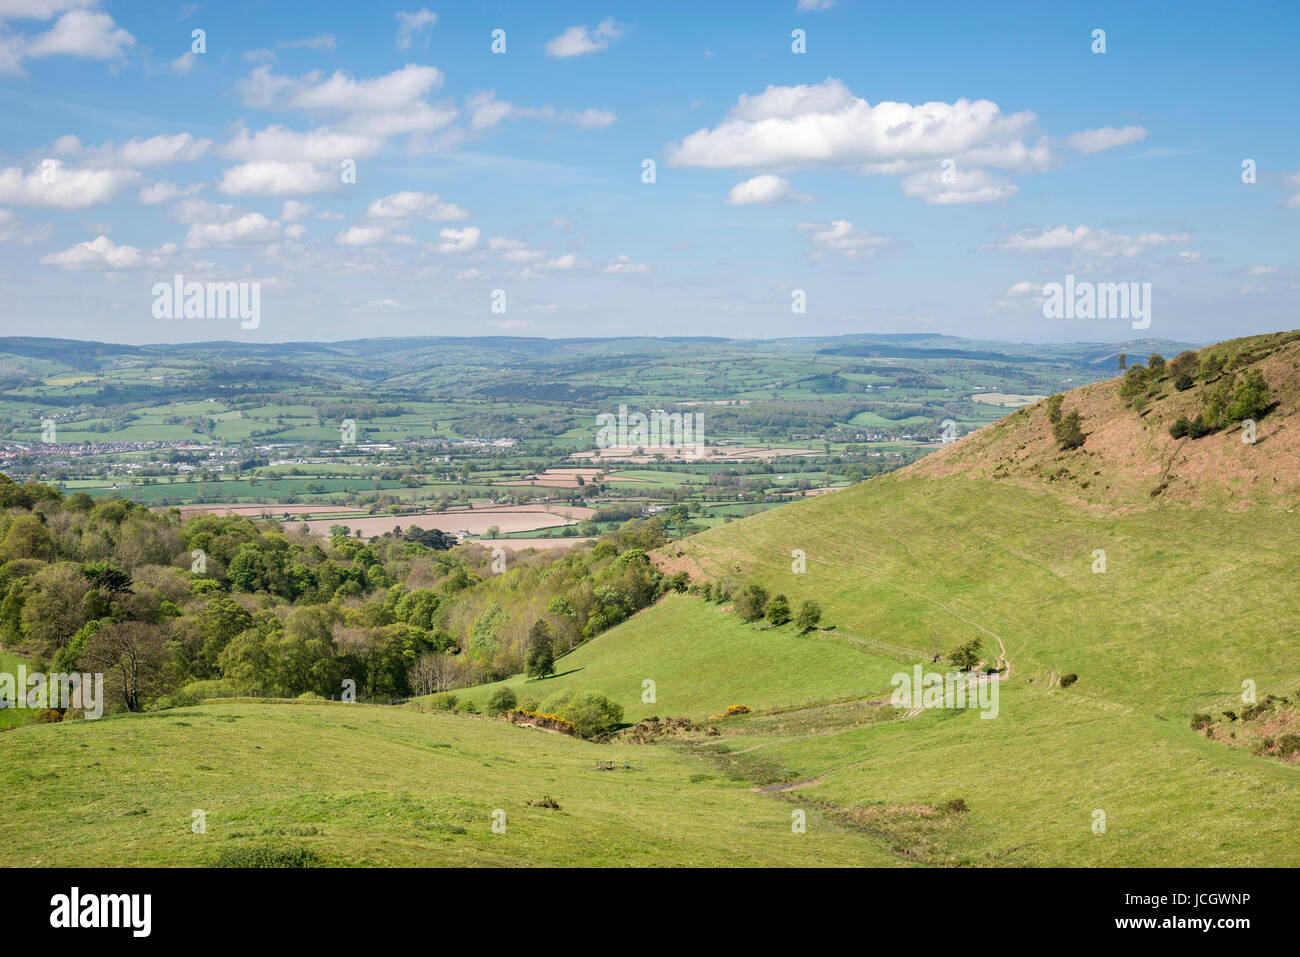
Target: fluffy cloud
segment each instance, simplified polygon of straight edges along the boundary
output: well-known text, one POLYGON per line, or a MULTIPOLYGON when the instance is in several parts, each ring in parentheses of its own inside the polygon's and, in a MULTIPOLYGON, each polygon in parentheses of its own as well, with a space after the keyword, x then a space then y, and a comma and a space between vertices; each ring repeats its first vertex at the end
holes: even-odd
POLYGON ((439 234, 442 240, 436 247, 439 252, 445 254, 461 253, 468 252, 478 247, 481 236, 480 229, 471 226, 462 228, 443 228, 439 234))
POLYGON ((126 48, 135 44, 135 38, 128 32, 117 27, 111 16, 105 13, 87 10, 73 10, 63 14, 50 30, 33 38, 27 46, 25 51, 28 58, 60 54, 100 59, 108 59, 122 56, 126 48))
POLYGON ((582 128, 602 128, 613 124, 618 118, 611 110, 590 108, 582 111, 558 110, 549 105, 538 108, 519 107, 496 98, 494 90, 472 94, 466 98, 466 106, 470 113, 470 127, 475 130, 486 129, 506 119, 525 118, 564 123, 582 128))
POLYGON ((433 221, 455 221, 469 218, 469 213, 455 204, 443 201, 438 194, 415 191, 402 191, 371 201, 367 208, 366 215, 368 219, 404 222, 412 218, 421 218, 433 221))
POLYGON ((241 160, 318 161, 368 157, 377 154, 383 145, 381 140, 371 137, 340 132, 324 127, 308 131, 295 131, 279 125, 273 125, 252 134, 242 126, 232 139, 221 147, 219 152, 224 158, 241 160))
POLYGON ((842 219, 824 223, 806 222, 798 224, 798 231, 805 233, 813 249, 811 255, 814 260, 833 258, 855 261, 871 258, 892 246, 894 242, 887 237, 875 234, 868 230, 855 228, 850 221, 842 219))
POLYGON ((1090 154, 1143 140, 1147 135, 1147 130, 1139 126, 1127 126, 1121 129, 1106 127, 1072 133, 1064 141, 1066 146, 1084 155, 1090 154))
POLYGON ((247 78, 236 85, 246 105, 261 109, 278 108, 346 113, 373 112, 398 112, 411 106, 443 83, 444 74, 435 67, 407 64, 403 68, 378 77, 356 80, 343 71, 336 71, 327 78, 317 70, 296 78, 272 73, 269 66, 258 66, 247 78))
POLYGON ((922 199, 926 204, 943 205, 995 202, 1010 197, 1019 191, 1018 186, 985 170, 960 171, 955 166, 947 170, 939 168, 917 172, 904 177, 900 184, 904 195, 922 199))
POLYGON ((908 172, 907 164, 935 165, 944 157, 978 156, 984 161, 970 166, 995 165, 1010 169, 1044 168, 1051 158, 1046 146, 1028 146, 1022 141, 1036 129, 1036 116, 1030 112, 1003 114, 995 103, 985 100, 909 104, 883 101, 874 106, 854 95, 842 81, 830 77, 822 83, 789 87, 770 86, 758 96, 744 95, 716 128, 698 130, 669 147, 669 165, 713 168, 788 167, 864 164, 868 172, 908 172))
POLYGON ((545 49, 550 56, 563 58, 604 51, 625 32, 612 18, 606 18, 594 30, 585 25, 571 26, 559 36, 547 42, 545 49))
POLYGON ((169 202, 180 197, 191 195, 202 189, 202 184, 196 184, 183 188, 170 181, 160 181, 142 186, 137 197, 142 205, 158 205, 169 202))
POLYGON ((101 235, 93 240, 81 243, 61 252, 48 254, 39 261, 43 264, 53 265, 66 270, 97 269, 107 271, 118 271, 148 266, 153 267, 160 266, 176 252, 175 244, 167 244, 151 253, 132 246, 114 244, 107 236, 101 235))
POLYGON ((210 139, 196 139, 191 133, 163 134, 144 139, 136 137, 120 144, 108 142, 95 146, 83 145, 76 135, 65 135, 54 142, 54 153, 101 166, 121 166, 131 168, 151 167, 198 160, 208 152, 212 144, 210 139))
POLYGON ((26 173, 19 167, 0 168, 0 204, 69 210, 78 210, 109 201, 123 190, 139 182, 141 176, 133 170, 80 168, 69 168, 57 161, 52 161, 44 169, 37 167, 26 173))
POLYGON ((190 229, 185 240, 186 249, 194 249, 215 246, 233 246, 262 244, 275 241, 280 237, 281 227, 279 221, 269 220, 261 213, 248 213, 222 222, 194 224, 190 229))
POLYGON ((333 163, 267 161, 247 162, 223 171, 218 187, 223 194, 234 196, 252 195, 274 197, 321 194, 341 191, 340 167, 333 163))
POLYGON ((771 174, 761 174, 733 186, 725 202, 730 205, 769 204, 783 202, 810 202, 813 197, 793 191, 788 181, 782 177, 771 174))
POLYGON ((394 15, 399 24, 397 43, 398 49, 409 49, 413 44, 417 36, 436 24, 438 14, 430 12, 427 8, 422 8, 414 13, 398 12, 394 15))
POLYGON ((1104 258, 1141 256, 1157 248, 1186 243, 1191 237, 1187 234, 1164 234, 1152 232, 1128 235, 1081 225, 1072 228, 1063 225, 1048 228, 1024 230, 1005 236, 996 245, 996 249, 1027 254, 1043 254, 1066 253, 1104 258))
MULTIPOLYGON (((1029 111, 1006 114, 993 101, 962 99, 914 104, 885 101, 873 104, 855 95, 840 79, 828 78, 822 83, 767 87, 761 94, 742 95, 716 126, 699 129, 666 147, 667 163, 672 166, 723 169, 841 167, 867 175, 901 176, 903 193, 933 204, 992 202, 1014 195, 1018 187, 989 170, 1017 173, 1044 172, 1060 164, 1051 138, 1040 134, 1036 115, 1029 111), (945 182, 943 170, 955 168, 960 174, 955 182, 945 182)), ((1147 132, 1139 126, 1116 129, 1108 127, 1074 133, 1064 143, 1078 153, 1091 153, 1140 140, 1147 132)))

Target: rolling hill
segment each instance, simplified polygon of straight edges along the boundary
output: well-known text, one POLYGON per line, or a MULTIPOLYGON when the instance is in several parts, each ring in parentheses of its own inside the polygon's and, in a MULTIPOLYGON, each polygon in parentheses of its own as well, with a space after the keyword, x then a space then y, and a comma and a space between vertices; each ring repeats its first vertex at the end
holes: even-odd
MULTIPOLYGON (((0 735, 0 782, 9 796, 0 841, 18 863, 213 863, 224 848, 306 849, 324 864, 543 864, 1124 865, 1300 865, 1300 755, 1273 747, 1293 724, 1300 687, 1296 430, 1300 423, 1299 334, 1227 342, 1202 351, 1190 386, 1161 371, 1124 398, 1116 379, 1065 393, 1058 411, 1080 413, 1084 444, 1066 451, 1053 434, 1049 401, 1037 402, 899 472, 713 528, 660 550, 659 567, 732 592, 750 582, 824 609, 817 631, 743 623, 730 608, 695 594, 672 595, 558 659, 556 677, 502 682, 537 700, 560 690, 597 690, 622 703, 628 723, 654 716, 687 716, 695 727, 642 745, 625 736, 599 745, 488 719, 378 706, 229 702, 96 722, 25 726, 0 735), (1001 667, 997 718, 987 721, 971 709, 890 707, 894 674, 952 669, 932 660, 973 639, 1001 667), (1239 425, 1175 440, 1168 426, 1206 411, 1224 387, 1262 371, 1270 391, 1254 444, 1242 443, 1239 425), (189 833, 192 809, 209 811, 208 835, 189 833), (518 824, 499 836, 488 827, 496 809, 518 824), (756 713, 720 719, 709 717, 740 703, 756 713), (1242 688, 1254 689, 1261 711, 1248 716, 1242 688), (791 813, 808 814, 807 834, 792 833, 791 813), (1213 736, 1194 727, 1196 715, 1212 716, 1213 736), (530 806, 548 794, 562 810, 530 806), (599 772, 597 760, 632 766, 599 772)), ((458 690, 482 708, 494 687, 458 690)))

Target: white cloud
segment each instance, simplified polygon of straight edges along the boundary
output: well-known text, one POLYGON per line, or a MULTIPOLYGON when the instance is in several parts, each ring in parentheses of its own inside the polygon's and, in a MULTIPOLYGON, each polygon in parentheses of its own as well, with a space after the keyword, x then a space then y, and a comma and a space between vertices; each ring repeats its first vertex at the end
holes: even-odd
POLYGON ((406 109, 443 84, 444 74, 435 67, 407 64, 402 68, 378 77, 356 80, 340 69, 326 78, 317 70, 296 78, 272 73, 268 65, 256 67, 247 78, 236 84, 245 104, 257 108, 282 108, 350 113, 368 112, 389 113, 406 109))
MULTIPOLYGON (((698 130, 667 146, 668 165, 722 169, 842 167, 867 175, 905 176, 931 173, 949 158, 969 177, 991 168, 1015 172, 1046 171, 1056 163, 1049 139, 1038 134, 1036 114, 1026 111, 1005 115, 995 103, 985 100, 912 104, 886 101, 873 105, 854 95, 842 81, 831 77, 820 83, 791 86, 769 86, 758 95, 743 95, 717 126, 698 130)), ((944 198, 940 202, 975 202, 1010 194, 1011 184, 988 178, 978 190, 936 190, 928 188, 923 174, 909 183, 910 195, 944 198)))
POLYGON ((797 224, 798 231, 805 233, 813 249, 812 259, 837 258, 853 261, 871 258, 893 245, 893 240, 865 229, 856 229, 850 221, 841 219, 823 223, 807 222, 797 224))
POLYGON ((414 13, 398 12, 394 15, 400 25, 396 42, 399 49, 409 49, 413 44, 417 36, 436 24, 438 14, 430 12, 427 8, 422 8, 414 13))
POLYGON ((26 245, 47 239, 54 234, 53 225, 48 223, 33 225, 22 222, 17 215, 10 210, 0 208, 0 244, 14 242, 26 245))
POLYGON ((379 242, 387 236, 387 230, 381 227, 365 227, 353 226, 338 233, 335 237, 335 242, 342 245, 357 246, 371 245, 379 242))
POLYGON ((473 226, 461 228, 443 228, 439 234, 443 241, 435 246, 440 253, 448 254, 468 252, 476 248, 479 244, 481 233, 479 229, 473 226))
POLYGON ((788 181, 782 177, 771 174, 761 174, 733 186, 725 202, 730 205, 769 204, 783 202, 810 202, 812 197, 792 190, 788 181))
POLYGON ((187 51, 171 62, 170 67, 173 73, 182 74, 188 74, 197 63, 197 55, 191 51, 187 51))
POLYGON ((383 147, 382 140, 372 137, 339 132, 327 127, 306 131, 295 131, 279 125, 272 125, 253 134, 242 126, 230 141, 224 144, 219 151, 223 157, 240 160, 319 161, 369 157, 377 154, 383 147))
POLYGON ((613 111, 593 108, 580 111, 559 110, 549 105, 538 108, 519 107, 496 98, 494 90, 472 94, 466 98, 466 106, 470 113, 470 127, 475 130, 486 129, 506 119, 524 118, 563 123, 581 128, 604 128, 616 122, 617 116, 613 111))
POLYGON ((281 228, 279 221, 270 220, 260 213, 248 213, 224 222, 195 224, 190 228, 185 241, 185 248, 194 249, 215 246, 232 246, 267 243, 280 238, 281 228))
POLYGON ((136 137, 120 144, 107 142, 94 146, 83 145, 77 136, 69 134, 54 141, 54 151, 60 155, 102 166, 121 166, 131 168, 149 167, 196 161, 204 156, 212 146, 212 139, 197 139, 189 132, 174 134, 163 134, 144 139, 136 137))
POLYGON ((1062 225, 1049 228, 1022 230, 1004 237, 995 247, 999 250, 1033 254, 1066 252, 1103 258, 1132 257, 1144 254, 1158 247, 1184 244, 1190 240, 1189 234, 1164 234, 1153 232, 1127 235, 1081 225, 1072 228, 1062 225))
POLYGON ((62 15, 50 30, 33 37, 26 45, 24 53, 28 58, 52 55, 67 55, 98 59, 111 59, 123 56, 126 49, 136 42, 131 33, 117 27, 112 17, 105 13, 88 10, 70 10, 62 15))
POLYGON ((81 243, 61 252, 48 254, 39 261, 43 264, 53 265, 66 270, 97 269, 111 271, 116 271, 146 266, 157 267, 176 253, 176 244, 166 244, 151 253, 132 246, 115 244, 107 236, 101 235, 93 240, 81 243))
POLYGON ((432 221, 455 221, 469 218, 469 213, 455 204, 443 201, 438 194, 415 191, 402 191, 371 201, 367 208, 366 215, 368 219, 404 222, 412 218, 422 218, 432 221))
POLYGON ((254 195, 273 197, 307 195, 338 192, 342 186, 338 164, 328 163, 266 161, 253 161, 224 170, 219 185, 220 192, 231 196, 254 195))
POLYGON ((611 18, 606 18, 594 30, 584 25, 571 26, 560 35, 547 42, 545 48, 550 56, 563 58, 603 51, 624 34, 623 29, 611 18))
POLYGON ((314 207, 310 204, 294 200, 288 200, 283 204, 280 217, 282 221, 291 223, 296 222, 307 217, 314 207))
POLYGON ((621 254, 614 259, 609 261, 601 272, 608 274, 621 274, 644 273, 648 272, 650 268, 648 264, 633 262, 628 256, 621 254))
POLYGON ((158 205, 169 202, 179 197, 191 195, 197 192, 203 188, 203 184, 196 184, 183 188, 170 181, 160 181, 143 186, 140 190, 138 196, 139 202, 144 205, 158 205))
POLYGON ((827 10, 835 5, 836 0, 798 0, 796 8, 796 12, 818 12, 827 10))
POLYGON ((0 204, 71 210, 83 209, 112 199, 123 190, 139 182, 140 176, 136 171, 115 169, 74 169, 54 160, 52 182, 44 182, 39 166, 26 174, 18 167, 0 168, 0 204))
POLYGON ((1064 141, 1066 146, 1085 156, 1108 149, 1137 142, 1146 138, 1148 130, 1139 126, 1127 126, 1121 129, 1106 127, 1072 133, 1064 141))
POLYGON ((985 170, 978 169, 966 171, 955 168, 946 170, 941 167, 911 174, 903 178, 900 184, 904 195, 922 199, 926 204, 943 205, 995 202, 1017 194, 1018 186, 985 170))

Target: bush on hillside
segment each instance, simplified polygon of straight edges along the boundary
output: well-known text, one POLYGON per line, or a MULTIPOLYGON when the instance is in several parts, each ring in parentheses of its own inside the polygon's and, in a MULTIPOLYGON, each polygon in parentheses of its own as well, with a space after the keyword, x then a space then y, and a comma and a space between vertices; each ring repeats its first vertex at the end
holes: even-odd
POLYGON ((1086 436, 1081 427, 1081 416, 1076 409, 1061 417, 1059 421, 1053 426, 1053 435, 1062 450, 1069 451, 1080 447, 1086 442, 1086 436))
POLYGON ((764 587, 756 583, 750 583, 743 588, 735 598, 734 609, 744 622, 752 622, 761 619, 764 615, 769 595, 764 587))
POLYGON ((446 711, 451 711, 454 709, 458 699, 456 694, 449 692, 443 692, 432 695, 427 701, 428 706, 433 710, 446 711))
POLYGON ((552 695, 544 700, 540 708, 542 712, 559 716, 573 725, 575 733, 583 738, 592 739, 606 736, 623 721, 623 707, 599 692, 562 691, 552 695))
POLYGON ((788 623, 792 618, 792 614, 788 600, 783 594, 778 594, 768 601, 764 611, 765 618, 770 625, 778 627, 788 623))
POLYGON ((800 633, 805 633, 818 627, 821 621, 822 611, 818 603, 812 600, 806 600, 801 603, 795 621, 800 633))
POLYGON ((518 701, 514 691, 507 687, 502 687, 493 692, 488 701, 487 708, 487 715, 494 717, 500 717, 517 706, 518 701))
POLYGON ((1074 673, 1068 673, 1060 677, 1060 688, 1068 688, 1078 681, 1078 675, 1074 673))

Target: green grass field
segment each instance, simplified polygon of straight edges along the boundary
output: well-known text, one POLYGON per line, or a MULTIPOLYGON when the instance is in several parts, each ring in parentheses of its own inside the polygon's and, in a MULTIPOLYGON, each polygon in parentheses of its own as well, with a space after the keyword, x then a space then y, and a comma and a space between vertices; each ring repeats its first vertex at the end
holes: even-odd
POLYGON ((317 854, 321 864, 339 866, 533 865, 638 866, 886 865, 895 861, 878 837, 809 808, 807 834, 792 833, 790 808, 686 754, 659 747, 604 746, 492 720, 369 705, 269 703, 207 703, 195 708, 82 722, 23 727, 0 735, 0 785, 6 795, 0 842, 8 866, 201 866, 215 862, 223 849, 241 846, 303 847, 317 854), (597 771, 597 760, 628 761, 633 770, 597 771), (206 813, 206 834, 192 833, 193 813, 206 813), (561 806, 559 810, 528 806, 547 794, 561 806), (505 813, 505 834, 491 830, 496 811, 505 813))

